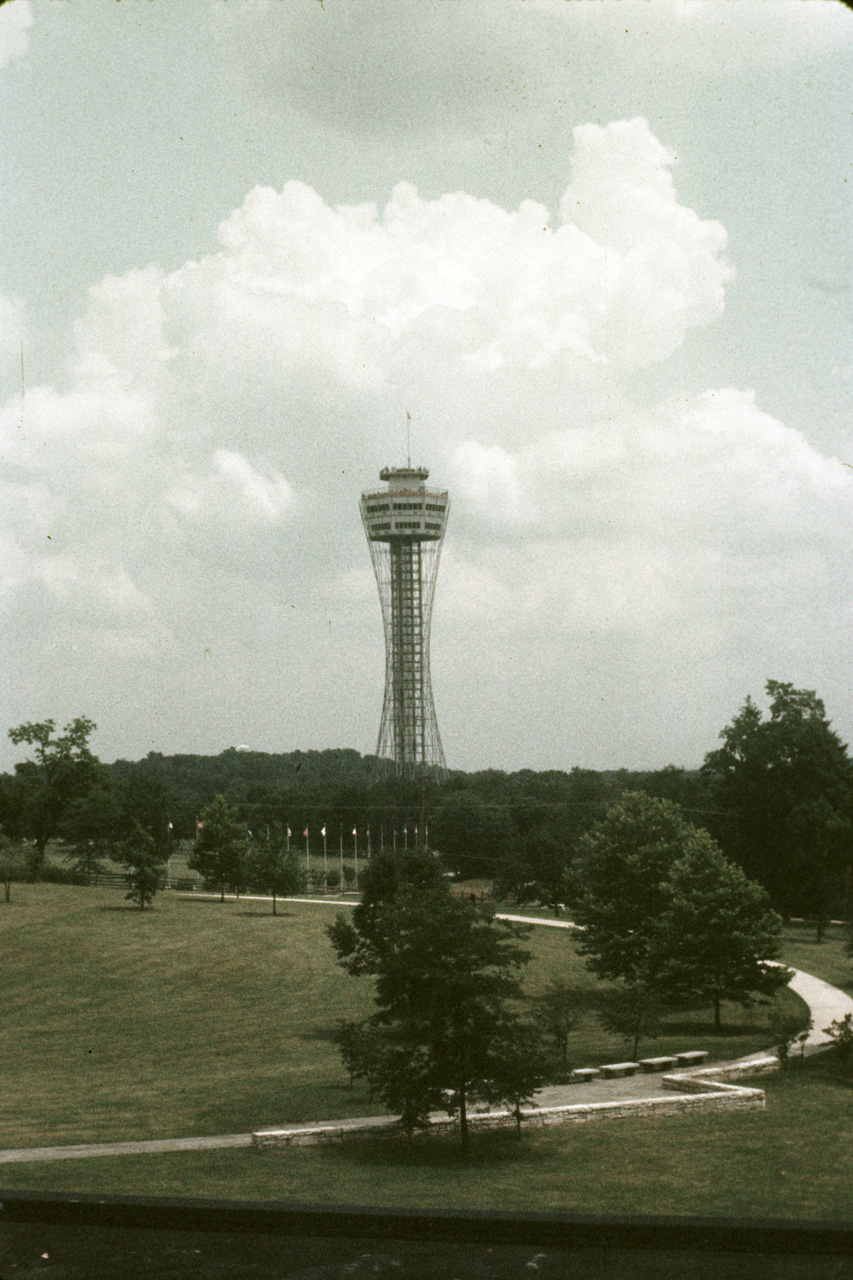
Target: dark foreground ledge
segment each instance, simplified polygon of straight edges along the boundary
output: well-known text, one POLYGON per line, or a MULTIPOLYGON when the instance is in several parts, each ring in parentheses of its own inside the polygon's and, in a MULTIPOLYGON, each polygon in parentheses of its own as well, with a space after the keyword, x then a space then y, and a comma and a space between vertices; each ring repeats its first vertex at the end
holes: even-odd
POLYGON ((677 1216, 668 1217, 381 1208, 205 1199, 114 1196, 93 1194, 75 1195, 0 1189, 0 1227, 26 1223, 95 1229, 138 1229, 180 1232, 270 1235, 358 1241, 503 1244, 567 1250, 649 1250, 831 1256, 853 1259, 853 1224, 842 1223, 677 1216))

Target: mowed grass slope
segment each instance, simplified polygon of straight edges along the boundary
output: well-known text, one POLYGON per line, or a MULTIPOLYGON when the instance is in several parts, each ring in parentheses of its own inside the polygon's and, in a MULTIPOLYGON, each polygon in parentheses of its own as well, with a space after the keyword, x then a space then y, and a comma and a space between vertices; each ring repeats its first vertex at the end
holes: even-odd
POLYGON ((11 902, 0 914, 0 1007, 4 1011, 0 1028, 0 1146, 248 1131, 261 1123, 348 1115, 353 1105, 346 1077, 328 1037, 336 1019, 368 1012, 371 988, 349 980, 337 966, 323 928, 334 916, 330 908, 281 904, 275 918, 264 904, 197 902, 162 893, 144 913, 124 903, 121 891, 16 884, 11 902))
MULTIPOLYGON (((282 903, 275 918, 266 903, 247 900, 223 903, 162 893, 145 913, 125 902, 121 890, 15 884, 11 904, 0 903, 0 1148, 246 1132, 267 1125, 372 1114, 383 1110, 358 1084, 351 1089, 330 1036, 338 1017, 364 1017, 372 1009, 372 982, 349 978, 337 965, 325 931, 338 909, 324 904, 282 903)), ((534 954, 524 982, 532 995, 558 975, 572 983, 585 1010, 569 1043, 570 1066, 587 1065, 625 1058, 626 1042, 603 1032, 593 1011, 598 986, 577 955, 570 931, 538 927, 525 943, 534 954)), ((688 1047, 708 1048, 715 1057, 732 1057, 767 1046, 770 1009, 762 1006, 748 1012, 737 1007, 724 1011, 729 1033, 715 1038, 709 1011, 673 1017, 663 1037, 641 1044, 641 1054, 664 1053, 688 1047)), ((805 1005, 787 991, 780 1002, 805 1019, 805 1005)))
POLYGON ((853 1088, 838 1082, 812 1058, 803 1069, 757 1081, 767 1092, 767 1109, 761 1112, 650 1119, 525 1131, 520 1142, 510 1133, 475 1134, 464 1156, 456 1138, 431 1136, 287 1150, 241 1149, 0 1166, 0 1187, 75 1193, 106 1193, 455 1209, 685 1215, 725 1215, 753 1218, 853 1220, 853 1088))

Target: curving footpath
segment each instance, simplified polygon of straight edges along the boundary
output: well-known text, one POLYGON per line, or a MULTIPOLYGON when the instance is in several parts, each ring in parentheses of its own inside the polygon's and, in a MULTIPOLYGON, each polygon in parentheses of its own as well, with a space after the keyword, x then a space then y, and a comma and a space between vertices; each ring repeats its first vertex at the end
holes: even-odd
MULTIPOLYGON (((251 1133, 211 1136, 0 1150, 0 1164, 246 1147, 257 1145, 257 1137, 251 1133)), ((661 1098, 666 1091, 666 1077, 645 1075, 566 1086, 551 1086, 536 1093, 536 1105, 541 1108, 560 1108, 569 1105, 596 1110, 623 1102, 635 1105, 661 1098)), ((806 1054, 814 1053, 830 1042, 823 1028, 853 1012, 853 999, 843 991, 810 974, 796 970, 788 986, 809 1006, 812 1025, 804 1050, 806 1054)), ((285 1131, 292 1136, 288 1145, 321 1140, 324 1134, 357 1136, 358 1131, 391 1128, 396 1122, 395 1117, 373 1116, 295 1126, 285 1131)), ((678 1073, 680 1080, 687 1081, 709 1075, 746 1074, 749 1065, 769 1062, 766 1050, 730 1062, 678 1073)), ((501 914, 500 919, 559 928, 577 928, 572 922, 501 914)), ((351 905, 326 899, 315 899, 325 905, 351 905)))

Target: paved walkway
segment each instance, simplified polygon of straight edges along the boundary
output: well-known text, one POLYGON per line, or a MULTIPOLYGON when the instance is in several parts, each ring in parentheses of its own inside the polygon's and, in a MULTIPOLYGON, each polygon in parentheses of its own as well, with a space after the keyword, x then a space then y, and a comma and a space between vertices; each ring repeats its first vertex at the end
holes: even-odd
MULTIPOLYGON (((0 1150, 0 1164, 228 1148, 252 1146, 252 1137, 251 1133, 216 1136, 0 1150)), ((642 1075, 609 1080, 597 1079, 594 1083, 553 1086, 541 1090, 535 1095, 538 1106, 553 1106, 650 1098, 664 1094, 660 1074, 642 1075)), ((831 1022, 853 1012, 853 998, 820 979, 801 971, 795 971, 789 987, 809 1005, 813 1024, 805 1049, 806 1053, 814 1052, 830 1041, 823 1031, 831 1022)), ((393 1116, 374 1116, 341 1120, 319 1121, 303 1127, 314 1129, 346 1127, 350 1129, 396 1123, 393 1116)), ((502 919, 561 928, 576 928, 570 921, 503 915, 502 919)), ((736 1060, 740 1064, 768 1057, 768 1049, 736 1060)), ((307 900, 330 905, 352 905, 341 901, 321 899, 307 900)), ((303 902, 307 899, 291 899, 303 902)))

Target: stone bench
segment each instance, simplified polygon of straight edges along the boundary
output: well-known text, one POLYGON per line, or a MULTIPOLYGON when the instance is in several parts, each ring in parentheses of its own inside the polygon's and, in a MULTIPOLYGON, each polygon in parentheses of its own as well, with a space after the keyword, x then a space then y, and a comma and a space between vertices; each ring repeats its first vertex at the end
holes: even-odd
POLYGON ((677 1061, 680 1066, 700 1066, 709 1056, 708 1051, 688 1051, 677 1054, 677 1061))
POLYGON ((633 1076, 639 1070, 640 1064, 636 1062, 623 1062, 619 1063, 602 1065, 601 1072, 605 1079, 610 1079, 623 1076, 633 1076))
POLYGON ((640 1060, 640 1066, 643 1072, 647 1073, 662 1072, 672 1069, 676 1066, 678 1059, 675 1057, 662 1056, 640 1060))
POLYGON ((571 1071, 571 1080, 577 1083, 588 1083, 594 1081, 599 1075, 601 1071, 597 1068, 582 1068, 571 1071))

